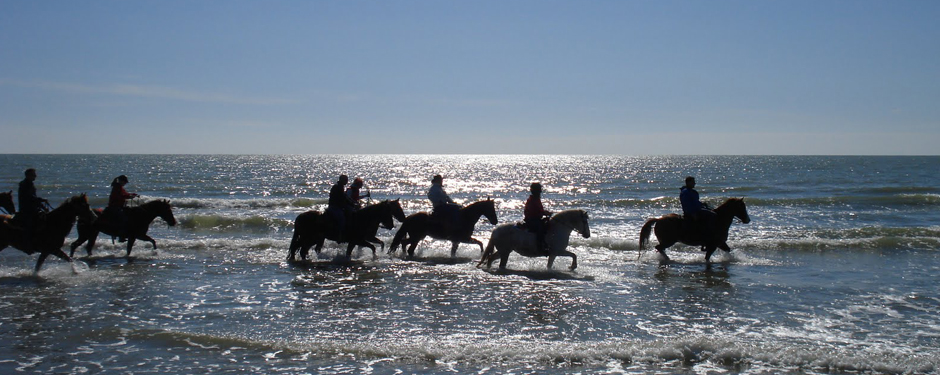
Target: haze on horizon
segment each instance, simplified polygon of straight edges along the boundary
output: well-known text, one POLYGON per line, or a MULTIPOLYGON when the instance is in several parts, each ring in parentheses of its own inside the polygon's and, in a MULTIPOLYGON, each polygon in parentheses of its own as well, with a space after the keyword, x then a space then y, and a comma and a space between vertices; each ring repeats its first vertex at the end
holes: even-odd
POLYGON ((144 1, 35 2, 0 0, 0 153, 397 154, 624 154, 938 155, 940 129, 940 1, 828 1, 751 2, 745 1, 495 1, 461 2, 417 1, 228 1, 224 2, 144 1))

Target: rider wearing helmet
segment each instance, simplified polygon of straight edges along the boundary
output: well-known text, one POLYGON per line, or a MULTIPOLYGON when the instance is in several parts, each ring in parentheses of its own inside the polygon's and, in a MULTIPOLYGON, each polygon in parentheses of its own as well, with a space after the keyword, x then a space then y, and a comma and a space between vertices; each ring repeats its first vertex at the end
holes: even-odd
POLYGON ((527 200, 524 207, 524 221, 526 228, 530 231, 535 233, 537 242, 538 250, 543 252, 547 251, 545 241, 545 237, 547 226, 543 218, 551 215, 552 213, 544 209, 543 205, 541 201, 542 186, 539 182, 535 182, 530 185, 530 195, 527 200))
POLYGON ((350 187, 346 189, 345 193, 356 209, 360 208, 361 204, 360 200, 365 197, 371 197, 370 193, 366 193, 366 195, 360 195, 360 191, 364 184, 363 179, 359 177, 356 177, 350 187))

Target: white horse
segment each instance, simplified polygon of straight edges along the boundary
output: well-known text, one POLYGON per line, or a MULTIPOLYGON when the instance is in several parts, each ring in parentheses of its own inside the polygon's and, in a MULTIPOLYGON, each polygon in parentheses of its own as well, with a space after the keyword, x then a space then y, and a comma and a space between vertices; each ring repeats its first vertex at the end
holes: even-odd
POLYGON ((590 231, 588 223, 588 214, 583 210, 565 210, 551 217, 545 239, 548 249, 548 253, 537 249, 536 234, 512 224, 503 224, 494 229, 478 266, 485 262, 488 269, 498 255, 500 259, 499 270, 505 270, 509 255, 513 251, 527 257, 549 256, 547 267, 551 269, 556 256, 567 256, 572 258, 571 271, 577 267, 577 256, 566 249, 568 245, 571 232, 576 230, 585 238, 590 238, 590 231))

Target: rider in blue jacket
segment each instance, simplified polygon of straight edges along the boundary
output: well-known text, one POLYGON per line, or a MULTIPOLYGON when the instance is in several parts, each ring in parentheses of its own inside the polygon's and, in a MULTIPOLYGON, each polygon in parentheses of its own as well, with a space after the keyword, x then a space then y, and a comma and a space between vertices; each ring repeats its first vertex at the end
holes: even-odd
POLYGON ((716 214, 705 204, 700 201, 699 193, 694 189, 696 182, 694 177, 688 176, 685 180, 685 186, 681 188, 679 196, 683 211, 684 217, 691 220, 699 225, 702 230, 704 235, 708 237, 714 232, 713 225, 716 214))

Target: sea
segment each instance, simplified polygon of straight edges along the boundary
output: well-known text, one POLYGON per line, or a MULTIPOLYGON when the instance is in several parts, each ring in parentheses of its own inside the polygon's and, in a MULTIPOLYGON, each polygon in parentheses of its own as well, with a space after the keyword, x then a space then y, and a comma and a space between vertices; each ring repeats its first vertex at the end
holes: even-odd
MULTIPOLYGON (((161 198, 171 202, 178 225, 172 226, 157 218, 149 230, 158 247, 139 241, 128 258, 122 244, 102 235, 91 257, 80 247, 72 264, 51 256, 37 276, 32 273, 37 257, 8 247, 0 253, 0 374, 447 374, 928 374, 940 371, 940 156, 642 156, 590 155, 0 155, 0 190, 15 192, 26 168, 38 169, 37 192, 56 206, 71 196, 87 192, 92 208, 106 205, 110 181, 122 174, 129 177, 128 191, 141 194, 130 206, 161 198), (451 258, 449 242, 427 239, 420 244, 413 259, 386 251, 398 227, 377 232, 386 245, 374 258, 369 249, 358 249, 346 260, 345 246, 328 241, 322 252, 306 262, 286 261, 295 218, 304 211, 325 209, 329 188, 341 174, 362 178, 372 203, 398 198, 406 214, 431 210, 426 195, 432 175, 441 174, 450 197, 464 204, 494 198, 500 224, 519 222, 531 182, 544 185, 543 203, 550 212, 581 208, 589 214, 590 238, 573 235, 569 249, 578 255, 579 268, 569 271, 570 259, 560 258, 547 270, 547 258, 510 257, 506 271, 478 266, 480 247, 463 244, 451 258), (731 224, 728 253, 719 251, 708 265, 700 249, 679 244, 667 250, 672 261, 666 263, 655 250, 638 248, 639 230, 647 219, 681 211, 677 195, 686 175, 696 177, 702 200, 715 207, 728 198, 744 198, 751 221, 731 224)), ((486 243, 495 226, 480 218, 473 236, 486 243)), ((63 249, 78 236, 73 229, 63 249)))

